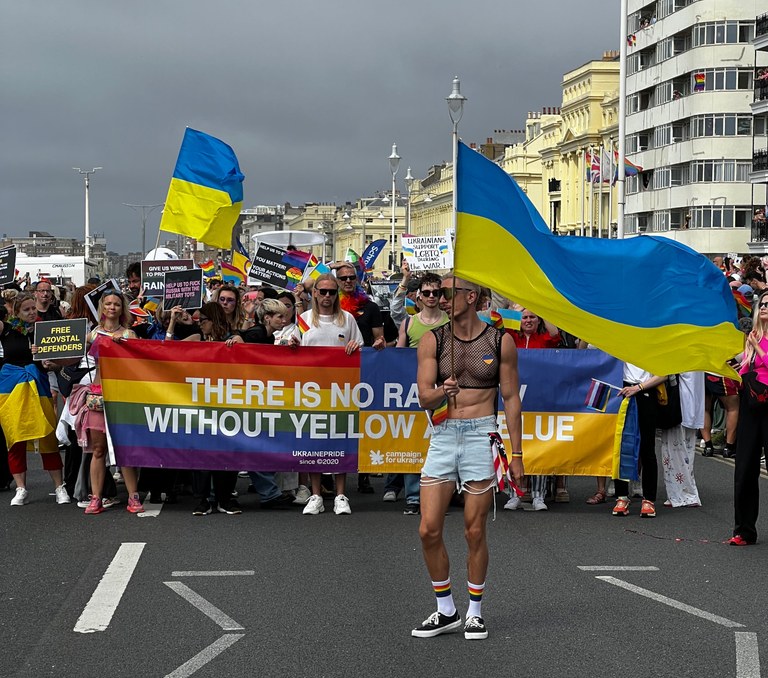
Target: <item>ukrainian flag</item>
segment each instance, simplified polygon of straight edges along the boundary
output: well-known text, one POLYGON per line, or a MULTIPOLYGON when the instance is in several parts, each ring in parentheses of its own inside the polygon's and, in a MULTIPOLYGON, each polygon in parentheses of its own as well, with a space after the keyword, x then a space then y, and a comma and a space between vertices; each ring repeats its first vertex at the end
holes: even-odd
POLYGON ((40 453, 58 451, 55 435, 56 416, 52 403, 49 382, 46 374, 42 373, 34 363, 23 367, 5 364, 0 371, 0 422, 9 450, 16 442, 40 440, 40 453))
POLYGON ((700 370, 733 377, 736 373, 725 362, 743 349, 743 334, 737 329, 734 299, 723 274, 706 257, 670 239, 647 235, 621 240, 554 236, 522 190, 502 169, 465 145, 459 143, 457 177, 457 227, 455 253, 455 275, 500 292, 563 329, 591 343, 612 355, 658 375, 700 370))
POLYGON ((184 235, 217 248, 229 249, 232 242, 232 230, 240 214, 243 198, 242 183, 245 177, 241 172, 234 152, 228 145, 216 138, 187 127, 171 182, 160 225, 161 230, 184 235))

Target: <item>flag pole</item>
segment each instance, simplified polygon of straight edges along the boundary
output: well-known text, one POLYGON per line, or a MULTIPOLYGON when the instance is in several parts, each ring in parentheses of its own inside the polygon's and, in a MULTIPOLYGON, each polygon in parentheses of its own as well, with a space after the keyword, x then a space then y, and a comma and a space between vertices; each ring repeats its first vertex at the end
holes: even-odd
MULTIPOLYGON (((448 105, 450 117, 453 125, 452 140, 453 171, 452 212, 452 221, 454 241, 457 244, 457 193, 458 175, 457 171, 458 151, 458 125, 463 114, 463 106, 467 99, 460 93, 460 79, 455 75, 452 84, 452 92, 446 99, 448 105)), ((454 345, 455 341, 454 318, 456 284, 455 279, 455 267, 456 247, 454 247, 454 274, 452 278, 451 315, 451 335, 450 350, 451 376, 455 377, 455 350, 454 345)))
POLYGON ((589 170, 590 194, 589 223, 588 234, 590 238, 593 237, 594 207, 594 182, 593 169, 594 163, 594 147, 590 145, 589 149, 590 165, 589 170))
POLYGON ((581 180, 582 184, 581 207, 581 213, 580 236, 584 238, 585 232, 585 212, 586 190, 586 147, 582 149, 582 165, 581 180))
POLYGON ((599 173, 598 196, 598 215, 597 219, 598 223, 598 232, 597 237, 602 238, 603 216, 603 211, 602 207, 603 197, 603 181, 604 147, 602 143, 599 147, 599 173))
POLYGON ((617 239, 623 239, 625 232, 624 216, 625 204, 625 163, 626 93, 627 53, 627 24, 628 0, 621 0, 620 5, 620 57, 619 90, 618 133, 617 205, 617 239))
POLYGON ((613 150, 614 152, 613 138, 609 137, 609 172, 608 195, 608 239, 612 237, 611 228, 612 230, 612 219, 613 215, 612 208, 613 180, 614 172, 614 164, 613 166, 614 157, 613 150))

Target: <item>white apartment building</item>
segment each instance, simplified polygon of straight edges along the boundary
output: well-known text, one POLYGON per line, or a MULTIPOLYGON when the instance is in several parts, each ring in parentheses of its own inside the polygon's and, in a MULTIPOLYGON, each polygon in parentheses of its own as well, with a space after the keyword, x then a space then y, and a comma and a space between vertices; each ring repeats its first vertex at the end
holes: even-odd
POLYGON ((766 138, 766 116, 753 116, 757 64, 754 44, 756 17, 765 11, 765 0, 628 0, 628 31, 626 149, 628 159, 643 170, 636 177, 626 177, 625 233, 629 234, 654 233, 670 237, 705 254, 747 253, 755 207, 766 204, 765 186, 751 181, 754 142, 766 138))

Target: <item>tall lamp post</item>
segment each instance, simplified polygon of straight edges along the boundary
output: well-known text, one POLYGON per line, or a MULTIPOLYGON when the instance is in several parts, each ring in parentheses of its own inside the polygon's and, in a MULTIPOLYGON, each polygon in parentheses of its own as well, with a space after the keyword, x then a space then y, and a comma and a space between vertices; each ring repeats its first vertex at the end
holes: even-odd
POLYGON ((392 196, 391 235, 390 260, 390 269, 394 274, 395 268, 396 257, 395 250, 395 232, 396 210, 396 176, 401 158, 397 153, 397 145, 393 143, 392 152, 389 158, 390 169, 392 176, 392 196))
POLYGON ((407 189, 406 219, 406 232, 411 235, 411 192, 414 180, 414 178, 411 173, 411 168, 408 166, 406 175, 404 179, 407 189))
POLYGON ((90 170, 83 170, 80 168, 75 167, 71 168, 84 176, 85 192, 85 225, 84 258, 86 262, 89 260, 90 254, 90 238, 89 215, 89 177, 97 171, 103 169, 102 167, 95 167, 90 170))
POLYGON ((142 256, 146 255, 145 243, 146 223, 149 215, 156 209, 164 206, 164 203, 151 205, 132 204, 122 203, 123 205, 131 208, 136 211, 140 210, 141 218, 141 248, 142 256))
POLYGON ((453 126, 452 140, 453 146, 453 208, 452 221, 453 237, 456 238, 457 220, 457 166, 458 144, 458 126, 463 114, 463 106, 467 99, 460 93, 460 81, 457 75, 455 76, 452 83, 452 92, 446 99, 449 109, 449 113, 453 126))

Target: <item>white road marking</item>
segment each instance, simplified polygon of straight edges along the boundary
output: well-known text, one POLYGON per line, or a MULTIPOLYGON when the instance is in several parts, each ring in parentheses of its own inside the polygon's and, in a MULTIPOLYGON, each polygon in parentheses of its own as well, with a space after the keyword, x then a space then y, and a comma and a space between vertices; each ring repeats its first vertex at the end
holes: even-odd
POLYGON ((246 570, 244 571, 173 571, 170 576, 177 577, 203 577, 226 576, 251 576, 255 575, 255 570, 246 570))
POLYGON ((246 634, 226 634, 200 652, 171 673, 166 675, 165 678, 187 678, 242 638, 246 634))
POLYGON ((654 566, 619 566, 602 565, 598 566, 578 566, 578 569, 585 571, 658 571, 659 568, 654 566))
POLYGON ((217 624, 225 631, 237 631, 244 630, 244 627, 231 618, 218 608, 181 582, 176 582, 172 581, 163 583, 170 588, 217 624))
POLYGON ((91 633, 105 630, 109 625, 141 556, 146 543, 122 543, 79 618, 73 630, 79 633, 91 633))
POLYGON ((144 512, 136 514, 138 518, 158 517, 164 505, 160 504, 155 508, 145 508, 144 512))
POLYGON ((748 632, 735 632, 736 652, 736 678, 761 678, 760 667, 759 653, 756 633, 748 632))
POLYGON ((693 615, 724 626, 730 628, 744 628, 744 625, 699 609, 659 594, 610 576, 596 576, 596 578, 632 592, 693 615))

